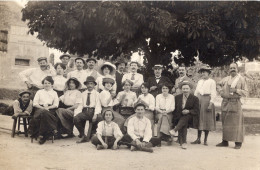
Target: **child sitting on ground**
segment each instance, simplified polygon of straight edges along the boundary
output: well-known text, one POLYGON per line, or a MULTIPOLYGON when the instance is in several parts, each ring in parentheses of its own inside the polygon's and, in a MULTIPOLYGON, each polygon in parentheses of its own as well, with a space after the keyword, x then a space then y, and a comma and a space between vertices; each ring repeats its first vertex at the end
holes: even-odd
POLYGON ((97 150, 106 149, 110 149, 112 148, 114 150, 118 149, 118 142, 123 136, 123 135, 118 125, 114 122, 113 123, 114 115, 112 110, 106 110, 103 114, 103 118, 104 120, 98 123, 98 126, 97 130, 96 135, 92 137, 91 141, 97 148, 97 150))

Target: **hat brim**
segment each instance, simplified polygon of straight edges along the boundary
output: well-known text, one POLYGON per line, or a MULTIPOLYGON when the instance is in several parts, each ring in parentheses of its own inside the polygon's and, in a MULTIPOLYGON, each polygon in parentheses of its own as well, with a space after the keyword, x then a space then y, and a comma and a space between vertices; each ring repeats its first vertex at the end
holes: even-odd
POLYGON ((69 89, 69 81, 72 80, 76 81, 79 85, 78 86, 76 89, 81 89, 82 85, 81 82, 74 78, 69 78, 66 83, 65 85, 66 85, 65 89, 69 89))
POLYGON ((83 62, 84 66, 86 62, 85 61, 83 58, 77 58, 73 61, 77 62, 75 61, 80 60, 83 62))
POLYGON ((86 61, 86 62, 93 61, 96 63, 97 63, 97 60, 93 58, 88 58, 86 61))
POLYGON ((143 103, 137 103, 134 107, 134 109, 135 111, 138 106, 144 106, 142 107, 146 108, 146 105, 143 103))
POLYGON ((185 85, 189 85, 190 88, 193 89, 193 85, 189 82, 183 82, 179 83, 179 84, 178 88, 181 89, 182 89, 182 86, 185 85))
POLYGON ((70 60, 71 56, 69 55, 63 54, 65 55, 61 55, 59 58, 60 60, 65 57, 69 57, 70 60))
POLYGON ((200 69, 199 69, 198 73, 199 71, 199 73, 203 71, 207 71, 211 73, 212 71, 212 69, 206 68, 202 68, 200 69))
POLYGON ((98 84, 94 81, 86 81, 85 80, 84 85, 87 85, 87 83, 92 82, 96 85, 98 84))
POLYGON ((19 95, 21 98, 23 94, 27 94, 31 95, 31 92, 27 91, 22 91, 24 92, 20 92, 19 95))
POLYGON ((152 67, 153 70, 157 68, 161 69, 165 69, 164 68, 159 66, 156 66, 152 67))
POLYGON ((113 76, 114 74, 115 76, 116 70, 116 69, 114 65, 109 63, 103 63, 98 69, 98 73, 102 75, 104 75, 102 68, 106 66, 108 66, 112 68, 112 70, 109 74, 113 76))

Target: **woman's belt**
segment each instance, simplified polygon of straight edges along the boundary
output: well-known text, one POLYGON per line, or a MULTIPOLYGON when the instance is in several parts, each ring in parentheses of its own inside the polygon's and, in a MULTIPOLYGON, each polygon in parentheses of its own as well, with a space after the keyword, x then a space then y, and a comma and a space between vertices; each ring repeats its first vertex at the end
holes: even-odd
POLYGON ((202 94, 204 95, 199 94, 202 96, 211 96, 211 94, 202 94))
POLYGON ((236 102, 240 100, 240 98, 223 98, 223 101, 228 102, 236 102))

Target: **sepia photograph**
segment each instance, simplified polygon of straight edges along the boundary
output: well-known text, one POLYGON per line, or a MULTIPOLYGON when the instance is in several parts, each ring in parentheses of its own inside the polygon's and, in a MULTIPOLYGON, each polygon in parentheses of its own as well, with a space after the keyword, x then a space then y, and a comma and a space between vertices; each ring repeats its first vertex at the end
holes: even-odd
POLYGON ((235 1, 191 1, 187 0, 171 1, 121 0, 84 1, 16 0, 0 0, 0 170, 260 170, 260 2, 243 0, 235 1))

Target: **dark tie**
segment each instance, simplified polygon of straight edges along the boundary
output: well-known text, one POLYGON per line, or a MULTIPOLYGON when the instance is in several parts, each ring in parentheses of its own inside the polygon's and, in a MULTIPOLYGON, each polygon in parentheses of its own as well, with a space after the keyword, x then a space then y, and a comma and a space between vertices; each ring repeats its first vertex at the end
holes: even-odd
POLYGON ((131 80, 135 80, 135 79, 134 75, 136 74, 132 74, 131 80))
POLYGON ((88 107, 90 104, 90 97, 91 93, 88 93, 86 104, 88 107))

